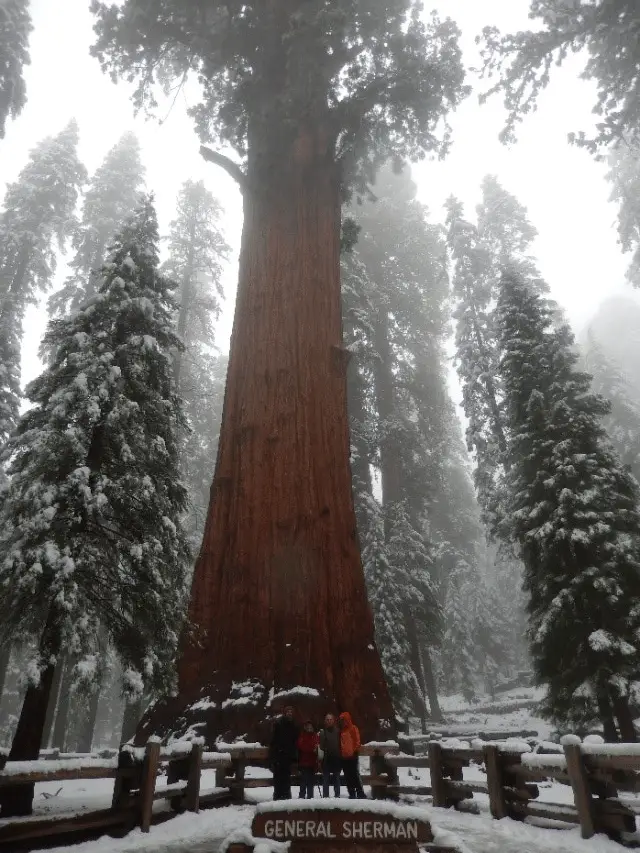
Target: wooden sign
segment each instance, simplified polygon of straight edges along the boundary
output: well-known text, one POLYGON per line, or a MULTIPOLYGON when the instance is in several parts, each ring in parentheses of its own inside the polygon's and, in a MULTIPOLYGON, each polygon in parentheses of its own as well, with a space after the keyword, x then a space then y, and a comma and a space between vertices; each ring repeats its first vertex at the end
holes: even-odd
POLYGON ((372 813, 365 811, 353 812, 341 810, 299 811, 283 812, 260 813, 254 818, 252 833, 254 837, 286 842, 315 842, 322 841, 340 844, 357 842, 359 844, 408 844, 414 847, 418 843, 423 844, 434 840, 428 821, 416 819, 399 819, 389 815, 372 813))

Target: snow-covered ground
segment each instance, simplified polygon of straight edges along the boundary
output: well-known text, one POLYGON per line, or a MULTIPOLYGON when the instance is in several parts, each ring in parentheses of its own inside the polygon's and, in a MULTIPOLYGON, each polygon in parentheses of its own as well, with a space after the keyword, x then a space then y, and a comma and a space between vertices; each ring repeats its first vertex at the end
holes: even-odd
POLYGON ((498 694, 494 700, 487 696, 479 697, 477 702, 471 704, 460 695, 446 696, 441 699, 441 708, 447 723, 432 727, 434 731, 442 729, 453 734, 466 734, 480 731, 505 732, 528 731, 537 732, 539 737, 545 740, 550 737, 551 729, 550 724, 535 715, 535 706, 543 696, 541 688, 525 687, 498 694))
MULTIPOLYGON (((581 840, 579 828, 555 829, 510 820, 494 821, 490 815, 487 795, 475 794, 473 799, 479 810, 479 815, 431 808, 430 798, 406 798, 425 810, 434 825, 457 835, 470 853, 596 853, 620 853, 621 847, 603 836, 587 841, 581 840)), ((216 853, 225 838, 233 832, 250 828, 256 805, 243 805, 207 810, 197 815, 184 814, 152 828, 148 835, 136 830, 120 840, 106 836, 96 841, 55 848, 70 853, 133 853, 138 850, 159 853, 216 853)), ((461 734, 483 731, 501 732, 536 731, 541 740, 550 738, 550 726, 535 716, 535 702, 541 697, 535 688, 521 688, 499 695, 494 701, 485 696, 471 706, 460 697, 446 697, 441 704, 448 722, 440 728, 461 734)), ((74 814, 110 807, 113 788, 113 780, 80 780, 36 785, 36 810, 33 819, 60 814, 74 814)), ((561 805, 573 803, 572 788, 551 782, 539 784, 540 796, 537 802, 561 805)), ((412 768, 400 770, 401 783, 405 785, 430 785, 429 770, 412 768)), ((272 789, 249 789, 247 795, 253 804, 272 798, 272 789)), ((487 781, 480 767, 473 765, 463 771, 468 781, 487 781)), ((202 792, 215 789, 215 770, 203 773, 202 792)), ((255 777, 268 775, 264 770, 248 769, 247 776, 255 777)), ((168 805, 161 801, 154 805, 154 810, 168 809, 168 805)), ((363 772, 368 772, 364 761, 363 772)), ((165 783, 159 780, 158 788, 165 783)))
MULTIPOLYGON (((568 853, 620 853, 622 847, 602 836, 586 841, 582 840, 578 829, 560 830, 537 827, 509 820, 495 821, 490 817, 486 796, 474 795, 481 812, 477 815, 432 808, 427 798, 416 798, 414 803, 423 809, 434 826, 455 834, 470 853, 568 853)), ((122 839, 114 839, 106 836, 96 841, 57 848, 60 853, 137 853, 144 851, 154 853, 215 853, 225 838, 232 832, 249 829, 256 809, 253 805, 226 807, 203 812, 197 815, 184 814, 151 829, 148 835, 136 830, 122 839)), ((271 789, 263 789, 250 795, 255 802, 271 798, 271 789)), ((570 800, 570 790, 555 786, 562 789, 563 801, 570 800)), ((428 770, 420 773, 422 780, 428 783, 428 770)), ((549 789, 549 795, 557 802, 557 791, 549 789)), ((480 778, 471 773, 467 778, 480 778)), ((540 797, 547 799, 546 790, 540 797)))

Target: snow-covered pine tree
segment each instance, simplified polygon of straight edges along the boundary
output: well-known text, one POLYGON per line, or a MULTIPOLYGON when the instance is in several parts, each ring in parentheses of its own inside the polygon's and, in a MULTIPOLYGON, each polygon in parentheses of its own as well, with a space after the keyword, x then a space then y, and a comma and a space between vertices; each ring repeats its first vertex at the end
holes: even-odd
POLYGON ((590 328, 587 334, 586 348, 584 354, 585 369, 593 377, 592 390, 609 401, 611 405, 610 413, 602 420, 608 435, 623 464, 627 466, 638 482, 640 482, 640 406, 636 400, 635 393, 626 376, 614 360, 608 357, 590 328))
POLYGON ((535 109, 538 97, 552 78, 551 69, 564 63, 568 57, 581 51, 588 57, 582 76, 594 82, 597 88, 597 97, 593 112, 599 116, 594 137, 588 138, 583 131, 572 135, 573 141, 593 152, 619 141, 626 131, 640 139, 640 100, 637 96, 640 86, 640 11, 636 0, 530 0, 530 18, 534 23, 531 30, 502 35, 494 26, 484 28, 482 52, 485 76, 500 78, 483 97, 498 92, 502 92, 509 119, 501 137, 506 141, 514 141, 516 126, 535 109))
POLYGON ((447 203, 448 240, 453 263, 452 289, 455 321, 456 366, 462 389, 462 403, 467 421, 466 439, 468 449, 474 459, 474 479, 484 521, 491 533, 496 534, 503 519, 501 485, 507 442, 497 366, 498 359, 493 312, 497 269, 494 265, 494 260, 477 227, 463 219, 462 204, 451 197, 447 203))
POLYGON ((23 69, 30 61, 28 46, 28 40, 33 26, 29 9, 29 0, 3 0, 0 4, 0 139, 4 137, 7 119, 17 117, 26 104, 26 87, 23 75, 23 69))
POLYGON ((170 228, 169 256, 163 270, 178 283, 177 331, 185 347, 184 352, 177 354, 174 362, 178 393, 185 401, 186 413, 191 428, 183 437, 180 457, 182 476, 189 493, 190 507, 187 525, 194 549, 200 546, 210 495, 210 488, 214 470, 226 379, 227 359, 216 354, 214 324, 219 314, 222 296, 221 277, 224 263, 230 250, 224 239, 221 223, 223 210, 219 202, 202 182, 187 181, 180 190, 177 201, 177 215, 170 228))
MULTIPOLYGON (((152 201, 147 199, 117 237, 108 263, 103 267, 101 289, 75 316, 51 322, 46 337, 54 357, 48 369, 27 388, 33 407, 24 414, 5 454, 11 458, 11 480, 3 496, 0 548, 0 638, 37 637, 38 652, 30 667, 31 677, 11 751, 11 759, 37 758, 56 659, 63 649, 87 662, 97 650, 103 628, 124 666, 124 691, 138 696, 146 684, 166 689, 182 620, 189 548, 180 522, 188 501, 178 473, 178 433, 184 422, 181 400, 175 395, 171 353, 182 348, 174 330, 173 282, 158 272, 157 225, 152 201)), ((2 789, 3 815, 30 812, 33 790, 28 787, 2 789)))
POLYGON ((15 182, 8 185, 0 218, 0 353, 3 359, 0 377, 0 447, 15 427, 20 399, 20 349, 23 317, 27 306, 36 300, 38 293, 49 288, 56 266, 56 249, 62 249, 75 228, 75 210, 80 190, 86 179, 86 173, 77 156, 78 126, 73 120, 59 135, 45 139, 31 151, 28 162, 15 182))
POLYGON ((74 256, 70 263, 71 273, 60 290, 49 298, 49 311, 52 316, 62 316, 74 312, 90 297, 95 293, 99 284, 99 273, 105 260, 107 249, 121 225, 134 211, 139 201, 144 181, 144 167, 141 161, 139 141, 133 132, 126 132, 107 154, 104 160, 90 180, 89 185, 84 195, 81 221, 73 235, 72 246, 74 250, 74 256))
POLYGON ((547 686, 546 713, 555 720, 570 721, 577 697, 581 696, 610 733, 615 716, 623 740, 636 740, 629 700, 629 688, 640 672, 640 524, 638 485, 623 467, 608 440, 601 419, 609 413, 609 404, 591 391, 591 376, 577 371, 573 337, 568 327, 554 330, 550 308, 516 271, 503 275, 498 311, 502 352, 501 367, 510 436, 509 507, 513 535, 524 561, 532 658, 538 682, 547 686))
POLYGON ((619 207, 618 218, 618 235, 623 251, 632 254, 627 274, 628 281, 635 287, 640 287, 640 138, 634 140, 630 138, 623 141, 620 145, 613 147, 609 154, 609 171, 607 176, 612 185, 610 200, 617 203, 619 207))

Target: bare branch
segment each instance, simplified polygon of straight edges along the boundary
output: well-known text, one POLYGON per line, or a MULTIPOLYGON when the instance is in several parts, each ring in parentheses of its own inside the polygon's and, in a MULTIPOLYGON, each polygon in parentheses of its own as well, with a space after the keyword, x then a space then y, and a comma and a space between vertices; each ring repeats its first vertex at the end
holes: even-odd
POLYGON ((234 162, 228 157, 218 152, 213 151, 205 146, 201 146, 200 151, 201 156, 206 160, 220 167, 224 170, 238 183, 240 190, 244 193, 247 188, 247 177, 245 173, 238 164, 234 162))

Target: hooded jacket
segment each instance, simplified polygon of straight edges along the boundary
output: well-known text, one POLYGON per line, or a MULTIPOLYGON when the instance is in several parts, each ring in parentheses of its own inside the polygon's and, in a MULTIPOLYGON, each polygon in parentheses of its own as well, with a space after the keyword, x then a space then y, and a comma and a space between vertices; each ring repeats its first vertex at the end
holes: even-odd
POLYGON ((343 724, 340 735, 341 758, 352 758, 357 755, 361 745, 360 734, 358 729, 353 722, 351 716, 348 712, 344 712, 339 715, 339 721, 343 724))
POLYGON ((283 715, 276 722, 274 726, 269 752, 269 761, 280 764, 293 764, 297 759, 297 743, 300 730, 294 721, 283 715))

